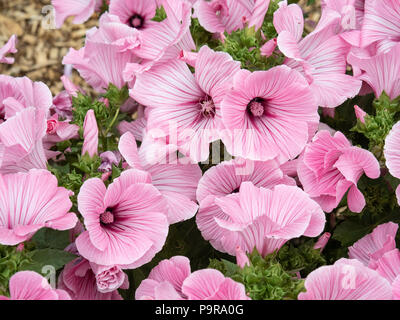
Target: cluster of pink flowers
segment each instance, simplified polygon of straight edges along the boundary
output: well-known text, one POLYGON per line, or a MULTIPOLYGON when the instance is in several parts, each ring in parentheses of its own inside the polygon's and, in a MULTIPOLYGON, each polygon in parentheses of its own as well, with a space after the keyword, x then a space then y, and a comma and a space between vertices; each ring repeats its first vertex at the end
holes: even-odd
MULTIPOLYGON (((84 91, 64 75, 62 79, 65 90, 54 97, 45 83, 0 75, 0 245, 14 246, 30 240, 39 229, 70 230, 73 240, 65 250, 78 256, 61 271, 56 289, 37 273, 29 271, 18 272, 9 280, 10 299, 123 299, 117 289, 126 289, 130 286, 125 270, 138 268, 152 261, 165 245, 170 225, 194 218, 203 238, 216 250, 236 257, 240 266, 250 265, 247 255, 256 249, 263 258, 278 251, 290 240, 302 237, 317 238, 326 230, 326 214, 334 211, 341 203, 354 213, 360 213, 367 203, 357 184, 363 175, 375 180, 381 176, 381 165, 371 152, 355 145, 343 134, 320 122, 319 108, 334 117, 336 107, 359 94, 374 93, 377 99, 384 91, 393 99, 400 95, 400 2, 395 0, 322 0, 322 16, 314 30, 303 38, 304 21, 302 8, 282 0, 272 18, 278 37, 266 40, 260 51, 265 58, 277 52, 285 57, 283 64, 266 70, 250 71, 245 69, 227 53, 204 46, 198 49, 189 28, 193 17, 218 41, 224 43, 226 35, 244 28, 260 29, 270 4, 270 0, 109 0, 107 11, 100 16, 99 26, 87 31, 84 45, 80 50, 70 49, 61 63, 73 66, 96 93, 105 94, 110 83, 119 89, 129 87, 129 98, 120 109, 136 116, 135 120, 118 122, 118 150, 99 150, 100 129, 94 110, 87 111, 82 128, 72 122, 73 99, 84 91), (71 212, 73 192, 58 185, 57 179, 48 169, 48 163, 64 155, 54 148, 59 142, 83 138, 81 156, 100 157, 102 177, 84 179, 77 195, 77 208, 71 212), (220 140, 234 159, 219 161, 204 172, 199 164, 216 155, 211 148, 220 140), (110 183, 112 166, 122 162, 123 172, 110 183), (161 21, 152 20, 161 5, 167 17, 161 21)), ((349 248, 349 257, 315 270, 305 279, 306 292, 299 294, 298 299, 400 299, 400 253, 395 244, 397 224, 386 222, 349 248)), ((214 268, 191 271, 189 258, 175 256, 159 263, 136 290, 135 299, 250 299, 243 284, 226 277, 214 268)), ((52 0, 57 28, 69 17, 74 16, 73 23, 83 23, 104 4, 98 0, 52 0)), ((387 136, 384 151, 387 168, 394 177, 400 178, 400 126, 398 122, 387 136)), ((14 64, 14 59, 5 56, 16 52, 16 39, 14 35, 0 51, 0 63, 14 64)), ((325 233, 314 248, 323 250, 330 237, 325 233)), ((365 111, 355 106, 357 118, 364 123, 365 111)), ((396 193, 400 205, 399 186, 396 193)))

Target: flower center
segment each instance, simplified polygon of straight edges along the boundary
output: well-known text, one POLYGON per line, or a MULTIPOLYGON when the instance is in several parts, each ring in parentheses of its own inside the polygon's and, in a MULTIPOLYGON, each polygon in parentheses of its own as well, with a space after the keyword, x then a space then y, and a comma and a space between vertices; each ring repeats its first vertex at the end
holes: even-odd
POLYGON ((112 213, 112 209, 108 208, 107 208, 105 212, 100 215, 100 220, 102 224, 110 224, 114 222, 114 214, 112 213))
POLYGON ((204 100, 200 102, 201 107, 201 111, 204 117, 211 118, 213 118, 215 115, 215 106, 213 100, 210 98, 212 97, 207 96, 204 100))
POLYGON ((264 103, 265 102, 264 99, 257 97, 250 101, 248 105, 247 106, 247 111, 256 117, 260 117, 264 114, 265 110, 264 103))
POLYGON ((143 27, 144 20, 142 16, 138 14, 135 14, 129 18, 128 22, 130 26, 134 28, 139 29, 143 27))

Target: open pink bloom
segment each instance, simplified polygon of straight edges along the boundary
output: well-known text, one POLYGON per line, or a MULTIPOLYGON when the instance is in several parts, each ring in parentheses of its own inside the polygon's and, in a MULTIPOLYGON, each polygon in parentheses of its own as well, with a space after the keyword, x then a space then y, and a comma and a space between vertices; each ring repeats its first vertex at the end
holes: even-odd
MULTIPOLYGON (((126 81, 130 81, 134 79, 136 73, 141 73, 148 70, 154 65, 158 63, 164 63, 179 56, 181 50, 191 51, 196 50, 196 46, 192 37, 189 29, 191 21, 191 9, 192 5, 188 1, 182 0, 163 0, 162 5, 165 10, 167 18, 160 22, 150 21, 139 29, 140 35, 140 45, 134 51, 136 55, 142 59, 139 64, 138 62, 128 63, 124 72, 124 77, 126 81)), ((138 5, 141 2, 148 4, 148 1, 136 1, 138 5)))
POLYGON ((373 232, 365 236, 353 244, 353 246, 349 247, 349 259, 357 259, 365 265, 371 267, 375 269, 376 262, 383 254, 396 248, 396 244, 395 239, 398 228, 397 224, 391 222, 383 224, 376 227, 373 232))
MULTIPOLYGON (((400 178, 400 122, 397 122, 393 127, 388 135, 385 140, 384 153, 386 161, 386 165, 391 175, 397 178, 400 178)), ((396 190, 396 194, 398 203, 400 204, 400 184, 396 190)))
POLYGON ((62 187, 57 187, 57 179, 49 171, 33 169, 26 173, 20 173, 5 175, 0 175, 0 243, 7 245, 16 245, 29 239, 35 232, 44 227, 51 228, 58 230, 65 230, 73 228, 77 222, 77 218, 74 213, 68 212, 72 205, 69 198, 72 194, 72 192, 62 187))
POLYGON ((244 285, 224 276, 221 272, 213 269, 202 269, 194 272, 184 280, 182 287, 182 293, 186 296, 188 300, 251 300, 246 294, 244 285))
POLYGON ((122 300, 122 298, 116 290, 121 287, 126 289, 129 285, 126 274, 117 266, 106 267, 104 266, 98 266, 81 257, 79 257, 68 263, 64 268, 59 277, 58 282, 59 287, 67 291, 73 300, 122 300))
POLYGON ((9 117, 6 121, 0 124, 0 173, 11 173, 27 171, 33 168, 46 169, 47 159, 43 144, 43 139, 46 134, 46 128, 47 126, 44 111, 31 107, 24 108, 13 116, 9 117))
POLYGON ((53 106, 51 107, 51 111, 63 118, 67 119, 68 120, 72 120, 72 101, 71 97, 68 93, 67 91, 62 91, 54 97, 53 102, 53 106))
POLYGON ((86 154, 87 152, 90 157, 92 157, 98 154, 98 128, 96 118, 93 109, 89 109, 86 115, 83 126, 83 134, 84 140, 82 148, 82 156, 86 154))
POLYGON ((232 193, 238 192, 241 184, 246 181, 250 181, 257 187, 271 188, 276 185, 280 184, 295 185, 295 181, 283 173, 277 162, 273 160, 269 161, 254 161, 237 158, 229 161, 224 161, 206 171, 198 183, 197 192, 197 201, 200 203, 209 196, 218 197, 223 197, 232 193))
POLYGON ((168 224, 164 199, 157 189, 151 185, 151 180, 148 173, 134 169, 125 171, 106 188, 102 180, 94 178, 85 181, 80 190, 78 197, 78 208, 83 217, 86 229, 76 240, 76 245, 79 252, 83 257, 94 263, 107 266, 114 265, 120 265, 125 268, 136 268, 150 261, 158 251, 160 251, 165 242, 168 231, 168 224))
POLYGON ((315 270, 308 275, 305 281, 305 287, 307 291, 299 294, 298 299, 301 300, 392 300, 392 289, 389 282, 375 271, 365 266, 357 260, 345 259, 344 258, 337 261, 334 265, 321 267, 315 270))
POLYGON ((295 9, 296 3, 288 6, 284 4, 274 13, 274 25, 279 34, 277 40, 279 48, 286 57, 285 64, 301 73, 307 79, 318 106, 324 107, 335 108, 341 104, 346 100, 355 96, 359 91, 361 87, 361 81, 353 77, 346 74, 346 57, 349 50, 349 45, 338 35, 336 35, 336 27, 341 17, 335 13, 328 14, 321 25, 310 34, 303 39, 301 39, 304 24, 302 15, 300 15, 301 9, 295 9))
POLYGON ((249 300, 245 293, 245 289, 243 285, 223 276, 219 271, 212 269, 204 269, 191 273, 190 264, 189 260, 185 257, 181 256, 175 256, 168 260, 161 261, 150 273, 149 277, 142 281, 135 293, 135 298, 139 300, 143 299, 148 300, 152 299, 157 300, 249 300))
POLYGON ((361 46, 365 47, 376 41, 381 48, 381 51, 385 51, 400 42, 400 8, 397 0, 384 0, 380 1, 372 0, 365 0, 365 14, 361 32, 361 46))
POLYGON ((394 300, 400 300, 400 275, 396 277, 396 278, 392 284, 393 301, 394 300))
POLYGON ((149 27, 156 22, 151 20, 155 15, 157 6, 155 0, 138 0, 134 1, 126 0, 111 0, 109 10, 110 14, 118 16, 121 22, 133 28, 139 29, 144 29, 149 27))
POLYGON ((400 251, 396 248, 393 249, 382 254, 382 256, 378 259, 373 267, 379 274, 385 278, 392 284, 400 274, 400 251))
MULTIPOLYGON (((247 253, 252 252, 255 247, 263 257, 279 249, 289 240, 303 235, 313 237, 318 236, 323 230, 325 222, 325 215, 317 203, 310 199, 308 195, 299 188, 294 186, 278 185, 271 189, 257 188, 250 182, 243 182, 238 193, 215 199, 215 203, 222 212, 210 219, 216 222, 212 224, 203 219, 197 218, 197 224, 205 239, 210 241, 213 246, 219 250, 235 256, 237 246, 241 247, 247 253)), ((201 217, 203 208, 200 208, 199 216, 201 217)))
POLYGON ((213 246, 218 250, 223 250, 218 239, 214 240, 215 236, 213 232, 219 228, 215 218, 224 217, 225 215, 221 208, 217 205, 215 200, 229 195, 238 192, 242 183, 246 181, 250 181, 257 187, 271 188, 278 184, 297 185, 294 180, 283 173, 276 161, 253 161, 238 158, 230 161, 225 161, 207 170, 199 181, 196 194, 200 205, 200 209, 196 217, 197 226, 203 226, 201 229, 203 237, 210 241, 213 246))
POLYGON ((120 47, 115 45, 106 43, 91 41, 87 38, 85 46, 78 51, 72 48, 69 51, 62 61, 63 64, 71 64, 74 68, 78 70, 80 74, 85 80, 89 84, 97 91, 102 93, 107 89, 110 83, 121 89, 125 84, 125 82, 122 75, 127 63, 138 61, 138 58, 130 51, 121 52, 120 47))
POLYGON ((340 25, 340 31, 346 31, 355 29, 360 30, 364 16, 364 4, 365 0, 322 0, 321 4, 323 15, 323 17, 326 11, 332 11, 341 16, 340 25))
POLYGON ((182 285, 184 281, 191 273, 190 261, 187 257, 181 256, 175 256, 171 258, 163 260, 155 267, 151 271, 147 279, 143 280, 135 292, 135 300, 147 299, 145 300, 153 299, 157 300, 174 299, 184 299, 182 292, 182 285))
POLYGON ((196 197, 196 189, 202 174, 201 170, 197 164, 185 163, 180 159, 173 163, 167 162, 165 158, 161 158, 162 161, 150 162, 146 160, 146 155, 142 153, 146 145, 142 144, 140 151, 138 151, 135 139, 131 133, 128 132, 121 136, 119 144, 119 150, 131 168, 140 169, 148 172, 151 177, 151 183, 160 191, 167 203, 168 217, 168 222, 171 224, 192 218, 196 213, 199 206, 195 203, 196 197))
POLYGON ((0 116, 4 116, 5 119, 14 116, 17 112, 29 107, 33 107, 44 111, 46 117, 53 102, 50 89, 42 82, 34 82, 26 77, 16 78, 0 75, 0 116))
POLYGON ((16 45, 17 41, 17 37, 14 35, 12 35, 8 41, 4 46, 0 48, 0 63, 11 64, 13 64, 15 59, 11 57, 6 57, 6 55, 11 53, 15 53, 17 52, 16 45))
POLYGON ((94 12, 95 10, 99 9, 103 2, 102 0, 71 0, 67 1, 61 0, 52 0, 51 3, 54 8, 55 12, 55 17, 56 27, 59 28, 61 27, 67 17, 71 16, 75 16, 73 22, 75 24, 81 24, 88 20, 94 12))
POLYGON ((214 0, 210 1, 198 0, 194 5, 195 13, 201 25, 208 31, 214 33, 221 33, 225 32, 230 33, 244 27, 245 23, 250 27, 255 26, 256 31, 260 28, 263 22, 269 6, 270 0, 244 0, 240 1, 232 0, 214 0))
POLYGON ((359 79, 365 81, 373 90, 378 99, 384 90, 392 100, 396 98, 400 95, 400 43, 397 44, 384 53, 379 53, 372 57, 359 57, 352 53, 349 54, 348 59, 349 63, 361 71, 361 73, 358 77, 359 79), (381 74, 385 74, 385 77, 380 77, 381 74))
POLYGON ((375 179, 380 176, 380 166, 373 154, 366 150, 353 146, 341 132, 336 132, 333 137, 328 131, 323 130, 317 133, 312 142, 307 145, 304 152, 301 157, 301 161, 298 167, 298 175, 304 189, 313 199, 319 203, 324 211, 329 212, 336 208, 348 190, 347 199, 349 209, 353 212, 361 212, 365 205, 365 198, 357 187, 357 182, 364 173, 370 178, 375 179))
POLYGON ((199 20, 199 23, 208 31, 214 33, 221 33, 225 32, 230 33, 235 30, 243 28, 243 17, 246 17, 246 21, 251 14, 251 6, 246 4, 251 1, 221 0, 217 0, 207 1, 201 0, 196 2, 194 6, 196 15, 199 20))
POLYGON ((131 97, 147 108, 148 114, 148 130, 158 130, 164 132, 164 136, 168 136, 171 127, 176 125, 176 143, 183 154, 189 156, 194 162, 205 161, 209 155, 209 144, 218 139, 218 129, 220 125, 220 105, 233 75, 240 70, 240 63, 233 60, 227 53, 214 51, 205 46, 200 49, 196 62, 194 75, 183 61, 174 60, 167 63, 158 65, 146 72, 137 75, 134 87, 130 92, 131 97))
POLYGON ((307 81, 296 71, 286 66, 279 66, 265 71, 258 71, 251 73, 246 70, 242 70, 233 77, 233 89, 227 92, 221 106, 222 122, 226 129, 221 134, 221 138, 230 154, 236 156, 253 160, 269 160, 277 158, 282 162, 292 159, 300 154, 309 139, 308 126, 319 121, 319 117, 315 101, 307 81))
POLYGON ((0 296, 0 300, 71 300, 71 298, 67 292, 63 290, 59 289, 53 289, 48 282, 46 278, 35 272, 31 271, 20 271, 15 274, 11 277, 9 282, 10 294, 10 298, 4 296, 0 296))

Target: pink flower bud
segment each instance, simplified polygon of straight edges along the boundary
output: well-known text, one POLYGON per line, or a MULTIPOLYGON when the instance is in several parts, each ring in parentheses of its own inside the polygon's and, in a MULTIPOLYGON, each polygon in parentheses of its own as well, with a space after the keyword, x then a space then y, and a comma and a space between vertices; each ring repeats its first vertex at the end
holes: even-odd
POLYGON ((357 105, 355 105, 354 108, 357 119, 360 120, 361 123, 365 124, 365 116, 368 114, 357 105))
POLYGON ((58 124, 58 120, 55 118, 53 117, 47 120, 47 128, 46 133, 49 134, 55 134, 57 130, 58 124))
POLYGON ((24 243, 21 243, 17 246, 16 251, 18 252, 22 252, 24 249, 24 243))
POLYGON ((236 248, 236 258, 237 264, 240 268, 244 268, 245 265, 250 266, 250 262, 246 254, 241 248, 242 247, 238 246, 236 248))
POLYGON ((11 53, 16 53, 17 51, 16 46, 17 42, 17 38, 16 35, 12 35, 6 44, 2 47, 0 47, 0 63, 11 64, 13 64, 15 60, 13 57, 7 57, 5 56, 11 53))
POLYGON ((98 143, 98 129, 96 120, 94 112, 95 111, 91 109, 86 114, 83 126, 83 131, 84 140, 82 150, 82 157, 86 152, 88 153, 91 158, 92 156, 97 155, 98 143))
POLYGON ((270 40, 263 45, 260 50, 262 55, 266 57, 270 57, 274 51, 277 45, 277 40, 278 39, 274 38, 270 40))
POLYGON ((64 75, 60 78, 63 84, 65 89, 70 96, 72 96, 76 97, 78 93, 78 92, 85 93, 81 88, 73 83, 67 76, 64 75))
POLYGON ((333 108, 322 108, 322 112, 323 116, 328 117, 334 118, 335 116, 335 109, 333 108))
POLYGON ((183 61, 189 65, 193 67, 195 67, 195 65, 197 58, 198 53, 181 50, 179 55, 179 59, 183 61))
POLYGON ((315 244, 313 248, 317 250, 319 248, 321 253, 325 247, 331 236, 332 235, 328 232, 325 232, 318 240, 315 244))

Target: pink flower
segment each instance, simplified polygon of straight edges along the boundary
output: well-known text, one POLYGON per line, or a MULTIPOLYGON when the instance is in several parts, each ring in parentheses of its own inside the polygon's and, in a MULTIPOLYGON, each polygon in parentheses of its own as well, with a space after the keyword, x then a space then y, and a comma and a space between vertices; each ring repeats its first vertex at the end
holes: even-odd
POLYGON ((240 268, 244 268, 246 265, 249 266, 250 266, 250 262, 248 257, 244 251, 242 250, 240 246, 237 246, 236 249, 236 260, 237 264, 240 268))
POLYGON ((46 149, 49 149, 57 143, 63 141, 72 139, 76 139, 80 136, 78 135, 79 127, 74 124, 70 124, 68 120, 66 121, 59 121, 58 118, 59 118, 58 114, 55 114, 47 120, 47 124, 46 135, 43 140, 44 145, 46 149))
POLYGON ((116 290, 121 287, 126 289, 129 285, 126 274, 117 266, 106 267, 104 266, 98 266, 81 257, 79 257, 68 263, 64 268, 59 277, 58 282, 59 287, 67 291, 73 300, 122 300, 122 298, 116 290))
POLYGON ((321 5, 323 14, 321 15, 323 16, 329 12, 333 12, 341 16, 340 27, 340 31, 346 31, 355 29, 360 30, 363 21, 364 15, 364 4, 365 0, 322 0, 321 5))
POLYGON ((353 77, 346 74, 346 56, 350 46, 339 36, 335 32, 340 16, 333 14, 328 15, 322 24, 310 34, 303 39, 301 39, 304 23, 300 8, 295 5, 288 5, 282 4, 280 8, 274 13, 274 24, 279 34, 278 39, 278 47, 287 58, 285 64, 301 73, 307 79, 318 106, 334 108, 340 105, 346 100, 355 96, 359 91, 361 87, 361 82, 353 77))
POLYGON ((61 27, 67 17, 71 16, 75 16, 73 22, 75 24, 81 24, 88 20, 94 12, 94 11, 100 7, 103 1, 101 0, 71 0, 67 1, 59 0, 52 0, 51 3, 54 8, 55 12, 55 17, 56 27, 59 28, 61 27))
POLYGON ((298 175, 304 189, 313 199, 319 203, 324 211, 329 212, 336 208, 348 190, 347 198, 349 209, 353 212, 361 212, 365 205, 365 198, 357 187, 357 183, 364 172, 370 178, 375 179, 380 176, 380 167, 378 162, 374 156, 369 151, 353 146, 341 132, 336 132, 333 137, 328 131, 323 130, 317 133, 312 142, 307 145, 304 152, 301 157, 301 161, 298 167, 298 175))
POLYGON ((212 233, 219 228, 215 219, 221 217, 225 216, 221 208, 217 205, 215 200, 238 192, 242 183, 249 181, 258 187, 271 188, 279 184, 296 185, 296 182, 291 178, 285 175, 279 167, 278 163, 274 161, 258 162, 238 158, 230 161, 225 161, 207 170, 199 181, 196 194, 197 200, 200 204, 200 209, 196 217, 197 224, 202 232, 203 237, 211 242, 212 245, 218 250, 224 250, 221 246, 218 238, 212 233))
POLYGON ((379 274, 385 278, 392 284, 400 274, 400 252, 397 248, 386 252, 378 259, 373 267, 379 274))
POLYGON ((321 253, 324 249, 326 245, 331 237, 331 234, 329 232, 325 232, 322 236, 320 236, 318 240, 312 248, 316 250, 319 249, 321 253))
POLYGON ((133 28, 139 29, 144 29, 151 26, 154 22, 150 20, 155 16, 157 6, 155 0, 138 0, 134 1, 126 0, 113 0, 110 4, 109 10, 110 14, 118 16, 121 22, 133 28))
POLYGON ((226 94, 221 105, 222 122, 226 129, 221 134, 221 138, 230 154, 236 156, 253 160, 269 160, 277 158, 282 162, 295 158, 302 151, 308 140, 308 127, 313 123, 318 122, 319 118, 316 105, 308 84, 300 74, 286 66, 280 66, 264 71, 258 71, 251 73, 246 70, 242 70, 233 77, 233 89, 226 94))
POLYGON ((262 55, 266 57, 270 57, 274 51, 277 45, 277 40, 275 37, 267 42, 260 48, 261 54, 262 55))
POLYGON ((13 64, 15 59, 10 57, 6 57, 7 54, 12 53, 16 53, 17 51, 16 47, 17 39, 16 35, 12 35, 8 41, 4 46, 0 48, 0 63, 11 64, 13 64))
POLYGON ((225 32, 230 33, 235 30, 243 28, 243 17, 249 17, 251 14, 251 6, 245 4, 251 1, 219 0, 206 1, 201 0, 196 2, 194 6, 196 15, 201 25, 208 31, 214 33, 218 33, 225 32))
POLYGON ((400 42, 400 14, 398 1, 394 0, 384 0, 380 1, 370 0, 365 0, 365 14, 361 32, 361 46, 365 47, 375 42, 385 51, 392 46, 400 42))
POLYGON ((148 123, 148 130, 157 130, 163 132, 167 137, 171 126, 176 126, 177 133, 176 142, 181 152, 196 162, 207 160, 209 153, 209 143, 218 139, 217 129, 220 125, 220 104, 225 94, 226 88, 231 81, 232 76, 240 69, 240 63, 232 60, 230 56, 223 52, 215 52, 204 45, 200 50, 196 62, 195 72, 194 76, 184 62, 177 60, 173 60, 165 64, 158 65, 146 72, 137 75, 134 87, 130 92, 131 97, 147 107, 148 123))
POLYGON ((53 106, 51 107, 51 111, 63 118, 67 119, 68 120, 72 120, 73 115, 72 110, 72 101, 71 97, 68 93, 67 91, 62 91, 54 97, 53 102, 53 106))
POLYGON ((359 56, 353 53, 349 54, 348 59, 349 63, 360 71, 359 79, 364 81, 373 89, 375 96, 379 98, 384 90, 392 100, 393 99, 400 95, 400 42, 398 44, 392 47, 384 53, 379 53, 371 57, 367 56, 368 57, 359 56), (385 74, 385 77, 381 77, 382 74, 385 74))
POLYGON ((162 160, 168 160, 163 158, 159 161, 151 162, 147 161, 145 151, 145 141, 142 145, 139 151, 138 151, 135 139, 131 133, 128 132, 121 136, 119 144, 119 150, 131 168, 141 169, 147 172, 151 177, 151 183, 160 191, 167 203, 168 217, 168 222, 171 224, 192 218, 196 214, 198 207, 194 201, 196 200, 196 189, 202 174, 198 164, 191 164, 181 160, 170 163, 162 160))
POLYGON ((0 173, 12 173, 24 171, 28 171, 33 168, 46 169, 47 160, 43 144, 43 139, 46 134, 46 130, 47 126, 44 111, 30 107, 28 108, 23 108, 0 125, 0 173))
MULTIPOLYGON (((181 50, 191 51, 196 50, 196 46, 192 37, 189 29, 191 21, 191 9, 192 5, 188 1, 182 0, 164 0, 162 4, 166 14, 167 18, 160 22, 150 21, 146 26, 139 29, 141 40, 140 45, 134 51, 137 56, 142 59, 140 63, 136 61, 132 63, 128 63, 124 72, 124 77, 127 82, 133 80, 136 73, 141 73, 148 70, 154 65, 158 63, 164 63, 172 59, 176 59, 181 50)), ((146 0, 146 7, 148 2, 146 0)))
POLYGON ((397 276, 395 280, 392 284, 393 301, 394 300, 400 300, 400 275, 398 276, 397 276))
POLYGON ((260 28, 264 20, 264 17, 268 9, 270 1, 268 0, 246 0, 242 1, 230 0, 214 0, 210 1, 198 0, 194 5, 195 13, 201 25, 208 31, 212 33, 221 33, 226 32, 230 34, 232 32, 243 28, 245 23, 250 27, 255 26, 256 31, 260 28))
POLYGON ((200 203, 208 197, 210 196, 217 197, 223 197, 232 193, 238 192, 240 187, 243 182, 248 181, 252 182, 257 187, 271 188, 276 185, 280 184, 295 185, 295 181, 283 173, 276 161, 254 161, 237 158, 229 161, 224 161, 217 165, 207 170, 199 181, 196 194, 197 194, 197 201, 200 203))
POLYGON ((70 49, 68 53, 63 59, 62 64, 71 64, 74 68, 78 70, 80 74, 85 80, 89 84, 97 91, 101 93, 105 92, 110 83, 121 89, 126 84, 123 78, 123 71, 128 63, 138 61, 138 58, 130 51, 120 52, 119 46, 106 43, 92 41, 87 38, 85 46, 78 51, 72 48, 70 49))
POLYGON ((223 276, 219 271, 212 269, 204 269, 191 273, 190 264, 189 260, 185 257, 181 256, 175 256, 168 260, 162 260, 150 273, 149 277, 140 284, 135 293, 136 300, 197 300, 249 300, 245 293, 245 289, 243 285, 223 276))
POLYGON ((88 153, 89 156, 92 157, 98 154, 98 130, 96 118, 93 109, 89 109, 86 115, 83 126, 83 134, 84 140, 82 148, 82 156, 88 153))
POLYGON ((398 228, 397 224, 391 222, 383 224, 376 227, 373 232, 365 236, 353 244, 353 246, 349 247, 349 259, 357 259, 365 265, 376 269, 376 261, 381 258, 383 254, 396 248, 396 244, 395 239, 398 228))
MULTIPOLYGON (((400 176, 400 162, 399 158, 400 150, 400 122, 397 122, 393 127, 388 135, 385 140, 384 154, 386 161, 386 165, 389 170, 390 174, 398 179, 400 176)), ((396 190, 396 194, 397 200, 400 206, 400 184, 396 190)))
POLYGON ((132 169, 123 172, 120 177, 116 179, 106 188, 103 181, 95 177, 85 181, 80 190, 78 197, 78 208, 84 219, 86 230, 76 240, 76 245, 79 252, 83 257, 94 263, 107 266, 116 265, 121 265, 125 268, 136 268, 150 261, 163 246, 168 232, 168 225, 163 198, 156 188, 152 186, 149 175, 145 172, 138 170, 132 169))
POLYGON ((182 292, 182 286, 184 281, 191 273, 190 261, 187 257, 181 256, 175 256, 171 258, 163 260, 151 271, 147 279, 143 280, 135 292, 135 300, 147 299, 145 300, 152 299, 158 300, 167 299, 184 299, 182 292))
POLYGON ((367 114, 364 110, 359 107, 360 106, 355 105, 354 108, 356 116, 357 119, 360 120, 361 123, 365 124, 365 117, 367 114))
POLYGON ((63 290, 57 289, 53 289, 50 285, 46 279, 39 274, 35 272, 31 271, 20 271, 15 274, 11 277, 9 282, 10 294, 10 298, 4 296, 0 296, 0 300, 71 300, 71 299, 67 292, 63 290))
POLYGON ((48 112, 53 103, 51 91, 49 89, 43 82, 32 82, 28 77, 16 78, 5 76, 0 76, 0 115, 4 116, 6 119, 15 115, 17 112, 29 107, 33 107, 42 110, 45 114, 46 117, 48 112))
POLYGON ((1 190, 0 201, 0 243, 7 245, 15 245, 30 239, 35 232, 44 227, 60 230, 65 230, 73 228, 77 222, 77 218, 74 213, 68 212, 72 205, 69 198, 72 194, 72 192, 64 188, 57 186, 57 179, 48 171, 34 169, 26 173, 20 173, 5 175, 0 175, 0 186, 1 190))
POLYGON ((95 275, 96 279, 97 289, 102 293, 106 293, 114 291, 120 288, 124 289, 128 289, 129 286, 128 277, 122 270, 119 266, 103 266, 92 263, 90 263, 92 269, 95 275))
POLYGON ((250 182, 243 182, 238 193, 215 199, 215 203, 222 211, 212 219, 216 222, 212 224, 200 219, 203 210, 208 210, 207 214, 211 214, 209 207, 202 210, 203 202, 197 219, 197 223, 199 228, 206 240, 210 240, 211 244, 219 250, 234 256, 238 245, 247 253, 252 252, 255 247, 262 256, 264 256, 280 249, 284 243, 291 239, 299 237, 303 235, 313 237, 319 235, 323 230, 325 222, 325 216, 320 207, 299 188, 294 186, 278 185, 271 189, 257 188, 250 182))
POLYGON ((102 161, 102 162, 98 169, 99 171, 104 173, 112 171, 112 165, 118 166, 121 160, 121 156, 119 152, 117 151, 114 152, 110 151, 106 151, 99 155, 102 161))
POLYGON ((298 299, 301 300, 392 300, 392 289, 390 284, 386 279, 382 277, 375 271, 365 266, 360 262, 356 260, 340 259, 334 265, 321 267, 315 270, 308 275, 305 281, 305 287, 307 291, 299 294, 298 299))

